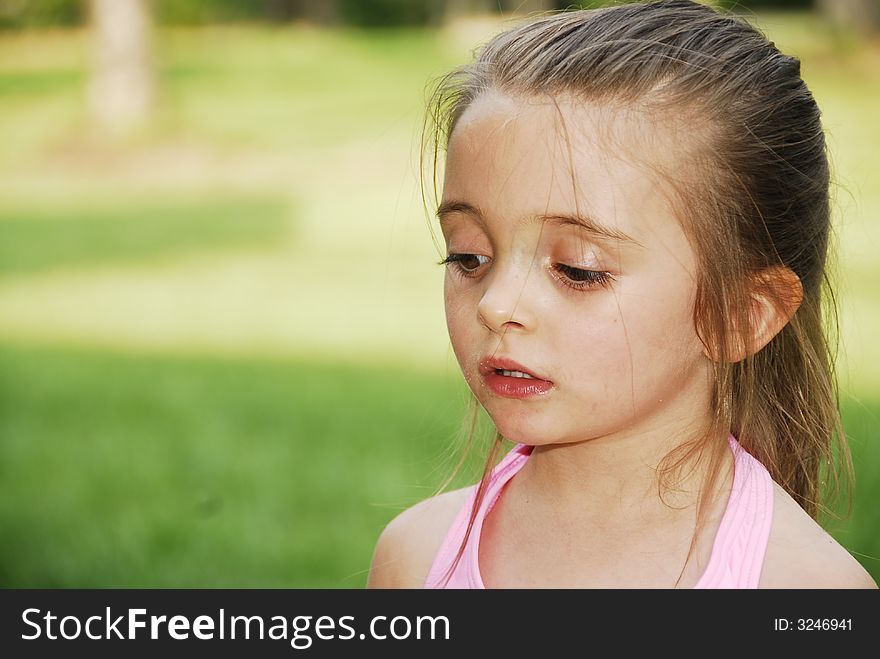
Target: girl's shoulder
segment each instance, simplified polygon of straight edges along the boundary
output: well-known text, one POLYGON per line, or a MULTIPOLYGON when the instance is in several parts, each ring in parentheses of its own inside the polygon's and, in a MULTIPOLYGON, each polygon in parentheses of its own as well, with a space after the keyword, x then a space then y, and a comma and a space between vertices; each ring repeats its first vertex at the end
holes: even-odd
POLYGON ((367 588, 422 588, 432 564, 449 529, 475 486, 471 486, 447 492, 424 500, 403 511, 391 520, 379 536, 374 553, 367 588))
POLYGON ((781 486, 773 482, 774 496, 773 520, 763 567, 758 588, 877 588, 875 581, 859 562, 800 507, 797 503, 781 486))

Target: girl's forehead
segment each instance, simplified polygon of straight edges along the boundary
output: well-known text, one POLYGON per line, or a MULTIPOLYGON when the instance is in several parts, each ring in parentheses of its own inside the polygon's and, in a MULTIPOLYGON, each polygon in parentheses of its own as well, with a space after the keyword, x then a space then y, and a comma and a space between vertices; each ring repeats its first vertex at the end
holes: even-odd
POLYGON ((488 89, 478 96, 462 114, 450 138, 450 150, 458 143, 465 143, 469 149, 513 149, 517 146, 532 149, 542 145, 564 154, 588 153, 592 158, 600 157, 619 160, 626 164, 634 165, 652 160, 658 165, 670 160, 669 156, 686 148, 681 142, 682 132, 671 115, 667 120, 619 102, 586 101, 566 94, 535 96, 515 96, 488 89))
POLYGON ((631 235, 643 234, 652 228, 640 219, 653 216, 657 220, 670 215, 670 185, 666 176, 675 166, 673 159, 683 148, 676 145, 674 131, 638 111, 615 104, 590 103, 568 97, 515 97, 492 91, 479 96, 461 116, 450 137, 443 198, 455 198, 497 209, 505 215, 519 215, 548 210, 571 213, 584 211, 631 235))

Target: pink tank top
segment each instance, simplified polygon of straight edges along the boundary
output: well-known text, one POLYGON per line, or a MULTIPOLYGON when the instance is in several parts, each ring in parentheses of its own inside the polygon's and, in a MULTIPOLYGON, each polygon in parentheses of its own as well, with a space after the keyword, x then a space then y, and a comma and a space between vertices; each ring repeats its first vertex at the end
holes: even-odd
MULTIPOLYGON (((694 588, 757 588, 771 527, 773 507, 773 482, 765 466, 752 456, 730 435, 728 440, 735 459, 733 483, 726 507, 714 540, 711 556, 705 569, 694 588)), ((471 491, 448 532, 438 552, 425 582, 424 588, 485 588, 480 574, 478 561, 481 530, 486 516, 496 502, 504 486, 523 467, 534 447, 518 444, 493 469, 488 487, 461 559, 447 582, 445 578, 448 567, 452 564, 465 533, 470 513, 476 494, 476 485, 471 486, 471 491)))

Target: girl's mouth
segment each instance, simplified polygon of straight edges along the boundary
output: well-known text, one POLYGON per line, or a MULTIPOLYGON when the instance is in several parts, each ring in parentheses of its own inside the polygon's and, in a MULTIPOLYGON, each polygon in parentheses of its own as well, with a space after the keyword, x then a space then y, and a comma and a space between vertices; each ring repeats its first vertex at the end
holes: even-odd
POLYGON ((505 398, 523 399, 546 395, 554 386, 550 380, 545 380, 537 375, 528 371, 517 363, 509 359, 494 357, 480 361, 480 371, 487 388, 492 392, 505 398))
POLYGON ((499 396, 516 399, 525 399, 545 395, 555 386, 552 382, 538 378, 522 371, 497 368, 481 370, 482 377, 488 389, 499 396))

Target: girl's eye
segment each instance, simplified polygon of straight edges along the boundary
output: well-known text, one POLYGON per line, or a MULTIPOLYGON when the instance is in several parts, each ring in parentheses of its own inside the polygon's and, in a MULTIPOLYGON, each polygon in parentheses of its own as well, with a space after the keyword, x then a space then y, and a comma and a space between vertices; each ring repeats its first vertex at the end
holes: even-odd
POLYGON ((562 264, 556 264, 552 267, 563 276, 556 276, 561 283, 577 290, 583 290, 588 289, 597 285, 606 286, 613 280, 613 276, 608 272, 576 268, 562 264))
MULTIPOLYGON (((598 285, 605 286, 613 280, 613 276, 608 272, 576 268, 563 264, 554 264, 553 269, 560 274, 555 276, 562 284, 576 290, 584 290, 592 288, 598 285)), ((475 277, 480 266, 489 262, 491 258, 476 254, 451 253, 439 263, 442 265, 454 265, 454 271, 462 277, 475 277)))
POLYGON ((489 261, 489 257, 476 254, 468 254, 450 253, 446 258, 440 261, 440 265, 454 265, 456 270, 460 275, 468 277, 475 276, 475 273, 478 268, 489 261))

